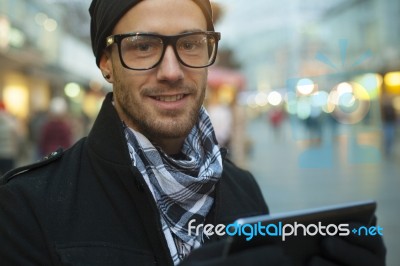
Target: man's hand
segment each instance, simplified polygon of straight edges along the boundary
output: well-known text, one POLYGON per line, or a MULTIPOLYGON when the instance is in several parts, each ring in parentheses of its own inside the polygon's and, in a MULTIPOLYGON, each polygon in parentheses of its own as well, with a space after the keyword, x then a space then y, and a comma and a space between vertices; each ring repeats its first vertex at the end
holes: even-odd
POLYGON ((179 266, 240 266, 257 266, 261 265, 276 266, 287 266, 291 265, 283 253, 281 246, 275 245, 271 245, 258 247, 249 249, 226 256, 222 256, 223 250, 225 246, 225 241, 219 241, 214 243, 208 244, 200 248, 193 251, 179 266))
MULTIPOLYGON (((340 265, 351 266, 385 266, 386 249, 382 237, 378 234, 374 236, 359 236, 351 233, 349 236, 343 237, 326 237, 322 242, 323 257, 313 257, 309 265, 312 266, 336 266, 340 265)), ((357 228, 363 225, 360 224, 351 224, 350 228, 357 228)))

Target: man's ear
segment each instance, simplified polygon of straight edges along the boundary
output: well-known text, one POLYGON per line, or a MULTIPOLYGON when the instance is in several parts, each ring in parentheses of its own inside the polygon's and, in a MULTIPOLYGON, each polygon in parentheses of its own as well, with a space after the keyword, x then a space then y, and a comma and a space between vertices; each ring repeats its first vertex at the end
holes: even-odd
POLYGON ((113 70, 112 66, 113 67, 112 63, 111 54, 109 51, 104 51, 100 59, 99 66, 103 75, 103 76, 109 83, 113 83, 113 74, 112 76, 113 70))

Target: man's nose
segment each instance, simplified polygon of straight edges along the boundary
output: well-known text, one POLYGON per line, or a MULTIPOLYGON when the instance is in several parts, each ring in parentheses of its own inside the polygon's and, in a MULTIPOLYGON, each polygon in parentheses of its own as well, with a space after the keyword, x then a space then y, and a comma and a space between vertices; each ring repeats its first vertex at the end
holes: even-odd
POLYGON ((167 46, 162 60, 158 68, 157 75, 157 79, 171 82, 175 82, 183 78, 184 75, 182 70, 182 66, 179 61, 174 51, 173 47, 169 46, 167 46))

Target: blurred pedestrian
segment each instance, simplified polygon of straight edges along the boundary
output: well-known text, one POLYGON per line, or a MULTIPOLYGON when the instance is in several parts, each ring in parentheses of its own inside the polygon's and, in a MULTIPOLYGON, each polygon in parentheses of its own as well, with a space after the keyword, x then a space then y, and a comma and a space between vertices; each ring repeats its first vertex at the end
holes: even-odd
POLYGON ((275 139, 277 139, 281 137, 281 126, 285 118, 285 113, 283 108, 281 107, 275 107, 268 112, 268 121, 271 126, 272 127, 275 139))
POLYGON ((385 156, 391 157, 394 148, 396 132, 397 116, 396 111, 394 107, 390 98, 384 100, 382 108, 382 115, 383 137, 383 147, 385 156))
POLYGON ((37 161, 43 157, 40 151, 39 147, 41 132, 43 125, 48 119, 49 114, 48 112, 44 110, 40 110, 40 111, 35 112, 31 115, 29 120, 28 123, 28 132, 29 144, 32 148, 32 152, 31 156, 33 157, 33 161, 37 161))
POLYGON ((212 105, 207 108, 207 110, 210 116, 211 121, 215 130, 216 137, 220 146, 223 147, 229 148, 229 144, 230 142, 233 129, 233 117, 231 109, 228 105, 222 104, 215 104, 217 105, 212 105))
POLYGON ((19 137, 18 139, 19 134, 17 124, 14 117, 11 116, 6 110, 4 102, 0 101, 0 176, 15 167, 18 154, 19 150, 19 137))
POLYGON ((308 141, 309 139, 311 145, 320 145, 320 144, 322 140, 322 128, 321 119, 320 115, 315 115, 311 114, 311 115, 307 117, 304 121, 306 128, 308 132, 308 141))
POLYGON ((58 149, 59 148, 69 148, 72 144, 73 140, 73 136, 71 126, 69 121, 67 117, 67 106, 66 101, 62 98, 57 97, 51 100, 49 111, 49 114, 46 121, 43 122, 40 132, 39 141, 39 152, 41 157, 45 156, 58 149))

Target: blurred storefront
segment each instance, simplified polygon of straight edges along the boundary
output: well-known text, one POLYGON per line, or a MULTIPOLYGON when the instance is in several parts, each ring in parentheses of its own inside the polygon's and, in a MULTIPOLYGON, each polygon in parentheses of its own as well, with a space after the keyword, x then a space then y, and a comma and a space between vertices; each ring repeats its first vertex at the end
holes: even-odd
MULTIPOLYGON (((67 104, 68 116, 73 127, 74 138, 78 138, 87 133, 87 129, 100 108, 100 104, 105 94, 109 89, 95 63, 94 57, 88 39, 77 35, 76 31, 70 30, 77 27, 68 27, 67 21, 71 20, 69 11, 74 3, 56 1, 26 0, 1 0, 0 5, 0 101, 4 102, 6 110, 17 119, 21 126, 20 130, 25 139, 21 146, 29 151, 23 151, 25 158, 36 141, 32 138, 32 125, 39 115, 47 115, 53 98, 63 98, 67 104)), ((72 20, 85 27, 87 19, 87 9, 77 5, 78 10, 85 13, 84 18, 80 18, 78 12, 72 20)), ((87 27, 85 35, 90 31, 87 27)))
MULTIPOLYGON (((34 96, 38 90, 42 91, 41 96, 45 95, 49 97, 62 95, 65 85, 71 82, 79 83, 83 89, 90 89, 91 83, 98 83, 103 86, 104 82, 100 72, 96 67, 90 44, 69 30, 63 23, 69 15, 68 9, 64 9, 62 5, 52 4, 45 1, 3 0, 0 4, 0 53, 1 89, 3 95, 5 86, 10 86, 17 81, 19 88, 25 87, 29 91, 28 96, 34 96)), ((47 102, 36 103, 40 97, 36 97, 28 109, 42 108, 47 102)))

